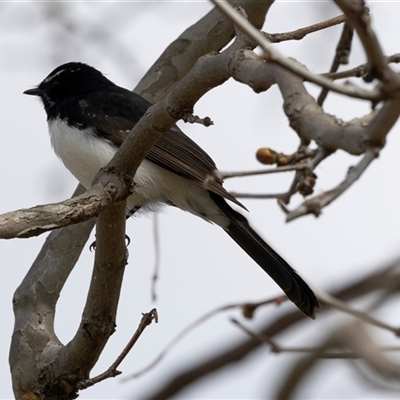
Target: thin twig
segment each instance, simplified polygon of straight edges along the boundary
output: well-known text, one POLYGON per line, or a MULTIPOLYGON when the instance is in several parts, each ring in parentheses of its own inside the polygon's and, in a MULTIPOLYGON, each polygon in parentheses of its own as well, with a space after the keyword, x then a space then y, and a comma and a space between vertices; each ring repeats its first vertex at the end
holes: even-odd
MULTIPOLYGON (((265 344, 270 346, 272 352, 275 353, 314 353, 319 351, 319 347, 306 346, 296 347, 288 347, 279 345, 276 341, 261 333, 257 333, 251 330, 245 326, 239 321, 233 318, 231 320, 232 324, 233 323, 251 337, 265 344)), ((319 358, 328 359, 355 359, 360 358, 360 355, 354 352, 348 351, 334 351, 330 352, 323 352, 319 354, 319 358)), ((400 346, 380 346, 382 347, 377 347, 380 351, 384 352, 395 351, 400 351, 400 346)))
POLYGON ((230 194, 237 198, 241 198, 258 199, 279 199, 283 198, 287 195, 286 191, 285 193, 265 194, 247 193, 234 192, 230 191, 230 194))
POLYGON ((348 20, 352 25, 356 31, 365 51, 368 61, 370 67, 368 71, 368 77, 364 77, 366 81, 371 82, 374 78, 379 79, 382 85, 382 92, 393 93, 393 91, 398 91, 400 80, 397 75, 388 65, 385 59, 382 48, 376 35, 371 25, 371 20, 369 11, 364 2, 336 0, 334 0, 338 7, 348 16, 348 20))
POLYGON ((400 328, 397 328, 378 320, 370 316, 366 313, 362 311, 355 310, 350 307, 344 302, 336 298, 325 292, 320 290, 316 290, 315 292, 319 300, 324 303, 328 304, 332 307, 355 317, 364 322, 381 328, 393 332, 396 336, 400 336, 400 328))
MULTIPOLYGON (((369 67, 367 63, 365 63, 349 70, 347 70, 339 72, 332 73, 328 73, 322 74, 332 80, 334 80, 343 79, 353 77, 361 77, 365 76, 367 72, 369 67)), ((400 63, 400 53, 397 53, 390 56, 386 57, 387 63, 400 63)))
POLYGON ((347 17, 343 14, 336 17, 302 28, 293 31, 281 33, 275 33, 273 34, 265 33, 266 38, 272 43, 278 43, 283 41, 292 40, 299 40, 303 39, 306 35, 340 24, 346 21, 347 17))
POLYGON ((302 170, 307 168, 307 164, 300 164, 280 166, 274 168, 266 169, 259 170, 245 171, 225 172, 217 170, 214 171, 213 176, 220 182, 226 179, 230 178, 241 177, 261 175, 268 174, 276 173, 293 171, 302 170))
POLYGON ((352 352, 356 353, 372 371, 374 375, 386 379, 391 379, 398 381, 400 377, 399 369, 399 365, 383 355, 380 349, 363 328, 359 322, 339 327, 314 351, 301 358, 290 367, 285 377, 277 391, 271 397, 284 400, 294 398, 296 390, 307 375, 314 369, 321 360, 321 355, 331 349, 348 349, 352 352))
POLYGON ((146 327, 150 325, 153 321, 158 322, 158 316, 157 311, 154 307, 149 313, 144 313, 137 329, 132 337, 126 346, 118 357, 110 367, 106 371, 99 375, 93 378, 80 382, 78 386, 80 390, 85 389, 89 387, 106 379, 114 377, 121 374, 122 372, 117 370, 118 367, 122 362, 128 354, 137 341, 144 331, 146 327))
MULTIPOLYGON (((348 64, 349 54, 350 54, 353 35, 354 30, 352 26, 347 22, 346 22, 343 27, 342 33, 338 44, 336 48, 335 56, 331 67, 330 72, 333 73, 337 71, 340 65, 344 64, 348 64)), ((318 97, 317 102, 321 107, 326 99, 329 90, 324 87, 318 97)))
POLYGON ((240 308, 243 312, 244 316, 248 318, 252 317, 256 309, 261 306, 274 303, 278 305, 287 300, 287 296, 278 296, 278 297, 255 303, 239 303, 222 306, 210 311, 198 318, 190 324, 175 336, 152 362, 144 368, 137 372, 123 378, 123 381, 134 379, 144 374, 159 364, 170 351, 174 347, 186 336, 193 330, 215 315, 233 309, 240 308))

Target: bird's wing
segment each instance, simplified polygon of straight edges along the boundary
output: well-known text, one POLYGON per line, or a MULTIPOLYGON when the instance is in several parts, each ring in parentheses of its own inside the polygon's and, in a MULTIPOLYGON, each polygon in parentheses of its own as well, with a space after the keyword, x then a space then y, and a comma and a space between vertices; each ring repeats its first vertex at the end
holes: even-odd
MULTIPOLYGON (((158 165, 180 176, 190 180, 210 191, 246 209, 237 199, 224 189, 220 183, 212 179, 213 173, 217 168, 213 160, 193 141, 188 137, 175 125, 169 130, 164 133, 147 154, 146 158, 158 165)), ((122 88, 116 87, 116 92, 95 93, 88 97, 85 97, 85 101, 75 102, 79 107, 78 113, 81 117, 80 126, 85 127, 95 124, 95 134, 107 139, 114 146, 119 147, 129 132, 144 114, 151 104, 138 95, 122 88)))

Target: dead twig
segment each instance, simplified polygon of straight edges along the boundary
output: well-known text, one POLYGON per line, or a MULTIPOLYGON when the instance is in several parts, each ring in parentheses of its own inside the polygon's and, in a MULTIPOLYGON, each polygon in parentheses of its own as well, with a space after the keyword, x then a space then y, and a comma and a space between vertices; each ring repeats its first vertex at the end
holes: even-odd
POLYGON ((118 367, 122 362, 128 354, 137 341, 144 331, 146 327, 150 325, 153 321, 158 322, 158 316, 157 311, 154 307, 149 313, 144 313, 137 329, 131 339, 118 357, 110 367, 104 372, 93 378, 82 381, 78 384, 78 388, 82 390, 87 388, 106 379, 114 377, 119 375, 123 372, 117 370, 118 367))
POLYGON ((186 336, 193 330, 205 322, 212 317, 220 313, 230 310, 238 308, 242 310, 243 314, 246 318, 252 318, 257 308, 261 306, 274 303, 278 305, 287 300, 287 296, 279 296, 274 298, 255 303, 242 303, 230 304, 216 308, 217 309, 212 310, 198 318, 176 335, 160 353, 153 362, 152 362, 147 366, 139 371, 124 378, 124 381, 134 379, 148 372, 161 362, 164 358, 171 350, 174 347, 186 336))
POLYGON ((306 35, 340 24, 346 22, 347 18, 344 14, 333 18, 302 28, 293 31, 281 33, 272 33, 274 34, 265 33, 266 38, 272 43, 278 43, 283 41, 294 40, 299 40, 303 39, 306 35))

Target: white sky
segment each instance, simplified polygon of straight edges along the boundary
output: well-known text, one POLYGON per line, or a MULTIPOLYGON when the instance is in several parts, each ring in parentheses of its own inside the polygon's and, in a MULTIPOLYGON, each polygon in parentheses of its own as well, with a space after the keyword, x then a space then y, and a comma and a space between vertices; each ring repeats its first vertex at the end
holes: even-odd
MULTIPOLYGON (((117 84, 131 89, 170 42, 212 7, 208 2, 164 2, 96 3, 62 3, 62 16, 73 25, 67 34, 58 16, 52 22, 43 18, 44 3, 1 3, 0 8, 0 65, 2 145, 0 149, 0 212, 63 200, 73 192, 76 182, 51 151, 44 111, 39 103, 21 92, 38 83, 59 64, 69 61, 84 61, 98 68, 117 84)), ((353 280, 398 255, 400 238, 399 132, 396 126, 388 138, 388 145, 358 183, 333 204, 325 209, 319 219, 310 216, 288 224, 275 201, 244 200, 253 226, 314 286, 329 289, 353 280)), ((235 302, 257 301, 280 294, 279 288, 222 230, 188 214, 169 208, 160 215, 161 265, 157 307, 160 318, 159 324, 150 326, 120 368, 126 374, 136 372, 153 360, 173 337, 197 317, 218 306, 235 302)), ((195 114, 211 117, 216 124, 210 128, 180 124, 181 128, 212 156, 221 170, 239 170, 260 168, 253 155, 263 145, 289 154, 296 149, 298 142, 281 109, 282 99, 276 87, 258 96, 239 82, 230 81, 206 95, 196 106, 195 114)), ((111 379, 80 393, 82 399, 139 398, 160 385, 182 368, 244 337, 229 321, 230 316, 241 317, 237 311, 215 317, 195 331, 176 347, 160 365, 139 379, 121 385, 121 378, 111 379)), ((135 330, 142 313, 151 310, 150 282, 154 262, 151 218, 129 220, 127 232, 131 239, 130 254, 117 320, 117 328, 93 373, 100 373, 110 365, 135 330)), ((240 365, 224 369, 218 375, 200 382, 180 395, 180 399, 244 399, 271 398, 275 388, 296 358, 290 355, 271 355, 267 348, 240 365)), ((32 239, 0 241, 0 298, 2 322, 0 333, 0 398, 12 398, 8 361, 8 352, 13 326, 12 295, 33 261, 47 235, 32 239)), ((300 390, 297 398, 318 399, 398 398, 397 394, 376 390, 358 376, 350 362, 324 361, 300 390)), ((92 268, 93 256, 87 246, 63 292, 57 308, 56 332, 64 344, 72 337, 78 325, 92 268)), ((272 6, 265 28, 269 32, 289 31, 340 14, 333 4, 322 2, 278 2, 272 6)), ((305 64, 314 72, 325 72, 329 69, 341 28, 332 28, 324 33, 317 33, 300 42, 277 45, 281 51, 305 64)), ((374 25, 387 55, 398 52, 400 3, 372 2, 371 7, 374 25)), ((305 321, 302 328, 279 338, 281 343, 311 345, 322 341, 326 332, 346 321, 338 312, 315 321, 305 321)), ((329 189, 338 183, 358 159, 339 152, 317 168, 317 194, 329 189)), ((278 192, 288 187, 292 175, 230 180, 225 185, 234 191, 278 192)), ((363 116, 370 109, 368 104, 330 95, 326 104, 327 111, 345 120, 363 116)), ((269 307, 258 313, 255 322, 243 321, 254 328, 280 314, 280 309, 269 307)), ((352 68, 366 61, 357 39, 349 62, 352 68)), ((398 326, 394 303, 393 308, 377 317, 398 326)), ((379 332, 379 338, 391 345, 393 335, 379 332)), ((294 306, 285 303, 280 307, 287 311, 294 306)), ((319 91, 310 85, 311 94, 319 91)))

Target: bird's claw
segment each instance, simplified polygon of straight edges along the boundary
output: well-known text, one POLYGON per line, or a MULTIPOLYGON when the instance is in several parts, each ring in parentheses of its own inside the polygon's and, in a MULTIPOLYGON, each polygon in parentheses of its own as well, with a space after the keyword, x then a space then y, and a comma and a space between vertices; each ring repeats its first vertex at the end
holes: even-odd
MULTIPOLYGON (((94 241, 90 244, 89 249, 91 252, 96 250, 96 241, 94 241)), ((131 240, 129 236, 125 234, 126 247, 130 246, 131 240)))

